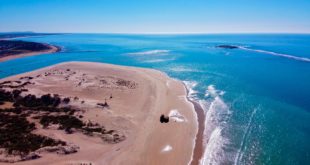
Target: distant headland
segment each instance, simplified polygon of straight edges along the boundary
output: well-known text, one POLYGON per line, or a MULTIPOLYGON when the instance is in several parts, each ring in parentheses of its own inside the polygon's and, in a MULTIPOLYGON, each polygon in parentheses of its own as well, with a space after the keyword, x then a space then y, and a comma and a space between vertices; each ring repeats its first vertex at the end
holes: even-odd
POLYGON ((59 35, 64 33, 43 33, 27 32, 0 32, 0 40, 10 39, 15 38, 32 37, 40 36, 53 35, 59 35))
POLYGON ((61 49, 60 47, 43 43, 32 42, 19 40, 11 40, 17 38, 29 37, 47 35, 56 35, 53 33, 48 34, 44 33, 39 33, 25 32, 21 32, 19 33, 0 33, 0 62, 2 61, 6 61, 12 59, 18 58, 26 56, 39 55, 39 54, 52 53, 60 51, 61 49))

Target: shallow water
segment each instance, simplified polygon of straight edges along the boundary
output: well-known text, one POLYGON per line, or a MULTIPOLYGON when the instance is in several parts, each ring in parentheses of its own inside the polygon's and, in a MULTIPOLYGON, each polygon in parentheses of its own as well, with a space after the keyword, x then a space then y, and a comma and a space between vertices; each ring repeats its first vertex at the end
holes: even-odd
POLYGON ((21 58, 0 63, 0 78, 25 72, 66 61, 89 61, 110 63, 122 65, 144 67, 158 69, 165 72, 172 77, 185 81, 190 89, 190 97, 198 102, 204 108, 206 115, 205 146, 206 150, 202 164, 279 164, 283 165, 298 164, 310 164, 310 61, 310 35, 230 35, 136 35, 94 34, 71 34, 69 35, 61 35, 25 38, 23 40, 51 43, 63 47, 63 51, 58 53, 21 58), (214 47, 221 44, 228 44, 240 46, 247 49, 220 49, 214 47))

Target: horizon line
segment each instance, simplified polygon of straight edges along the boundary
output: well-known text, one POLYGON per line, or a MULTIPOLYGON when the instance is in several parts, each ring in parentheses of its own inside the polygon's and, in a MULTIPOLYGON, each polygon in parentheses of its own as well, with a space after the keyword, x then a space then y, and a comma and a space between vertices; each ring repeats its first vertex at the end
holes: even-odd
POLYGON ((48 32, 30 31, 0 31, 0 33, 36 33, 55 34, 55 33, 62 34, 131 34, 136 35, 134 34, 140 35, 138 34, 151 35, 179 35, 177 34, 184 35, 201 35, 224 34, 310 34, 310 32, 48 32))

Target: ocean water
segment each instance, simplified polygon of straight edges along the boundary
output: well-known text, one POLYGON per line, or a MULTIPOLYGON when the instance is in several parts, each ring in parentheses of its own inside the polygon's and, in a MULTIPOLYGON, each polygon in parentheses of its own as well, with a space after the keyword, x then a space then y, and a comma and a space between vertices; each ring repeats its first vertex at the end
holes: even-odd
POLYGON ((24 38, 22 40, 51 43, 62 47, 64 51, 57 53, 16 59, 0 63, 0 78, 29 71, 62 62, 69 61, 91 61, 158 69, 166 73, 170 76, 184 82, 190 90, 189 97, 200 104, 204 109, 206 116, 204 137, 205 151, 201 164, 223 164, 258 165, 262 164, 271 165, 303 165, 310 164, 310 35, 275 34, 221 35, 137 35, 115 34, 70 34, 62 35, 47 36, 24 38), (215 47, 221 44, 239 45, 241 49, 222 49, 215 47))

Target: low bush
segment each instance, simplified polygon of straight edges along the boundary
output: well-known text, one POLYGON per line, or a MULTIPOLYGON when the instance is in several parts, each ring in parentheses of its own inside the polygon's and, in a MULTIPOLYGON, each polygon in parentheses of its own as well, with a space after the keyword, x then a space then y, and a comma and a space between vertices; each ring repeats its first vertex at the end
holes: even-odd
POLYGON ((32 131, 36 129, 35 124, 33 123, 28 122, 25 117, 17 115, 12 115, 4 114, 2 111, 0 114, 0 148, 4 148, 7 152, 9 154, 14 154, 25 155, 42 147, 49 146, 61 145, 65 145, 66 143, 62 141, 55 140, 48 137, 31 133, 32 131))

